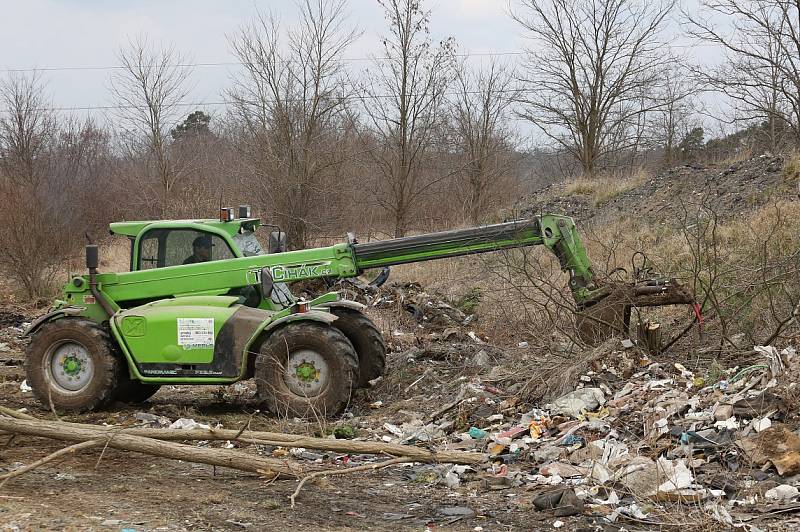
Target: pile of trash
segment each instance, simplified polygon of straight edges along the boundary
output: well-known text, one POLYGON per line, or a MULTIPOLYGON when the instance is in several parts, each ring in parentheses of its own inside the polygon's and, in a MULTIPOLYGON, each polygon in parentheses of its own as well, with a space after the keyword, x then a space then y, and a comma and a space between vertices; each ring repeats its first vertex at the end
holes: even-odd
POLYGON ((25 316, 14 312, 4 311, 0 310, 0 360, 5 365, 12 365, 5 362, 12 359, 16 360, 18 357, 12 355, 22 350, 24 346, 20 338, 22 334, 30 324, 25 316))
POLYGON ((20 386, 16 383, 22 379, 23 357, 26 342, 20 337, 30 324, 25 316, 16 312, 0 310, 0 389, 4 386, 19 386, 23 392, 31 390, 24 381, 20 386))
POLYGON ((474 314, 466 312, 447 302, 443 298, 425 291, 419 283, 407 283, 391 283, 374 292, 360 291, 356 297, 373 309, 402 309, 410 320, 420 328, 430 331, 441 331, 458 327, 468 327, 475 318, 474 314))
POLYGON ((800 481, 800 437, 785 423, 793 414, 785 401, 786 382, 798 360, 793 348, 755 347, 763 362, 745 367, 733 367, 712 376, 696 375, 680 363, 668 364, 649 360, 645 355, 621 346, 600 366, 581 375, 575 390, 523 412, 513 398, 476 378, 463 383, 456 399, 430 415, 401 412, 407 419, 401 423, 385 422, 379 432, 383 441, 487 452, 492 465, 483 471, 461 466, 425 466, 424 473, 453 489, 463 482, 480 482, 488 490, 518 487, 542 492, 532 501, 536 509, 560 518, 583 514, 602 517, 611 522, 627 519, 646 521, 673 504, 694 504, 718 522, 730 526, 755 513, 783 508, 798 500, 800 481), (624 357, 633 357, 638 368, 623 376, 619 368, 624 357))

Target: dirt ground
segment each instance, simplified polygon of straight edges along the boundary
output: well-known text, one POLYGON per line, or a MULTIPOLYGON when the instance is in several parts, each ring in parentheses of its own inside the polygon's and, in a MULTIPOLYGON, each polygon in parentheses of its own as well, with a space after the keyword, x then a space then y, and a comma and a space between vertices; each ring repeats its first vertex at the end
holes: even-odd
MULTIPOLYGON (((452 490, 407 483, 400 468, 329 479, 309 486, 300 495, 295 509, 289 508, 289 497, 297 484, 293 481, 268 482, 244 473, 111 450, 87 452, 41 468, 8 483, 0 494, 0 521, 6 530, 85 530, 108 529, 161 530, 287 530, 303 527, 319 530, 373 529, 400 529, 419 530, 429 524, 454 530, 473 530, 477 525, 486 529, 530 529, 536 521, 530 510, 531 493, 492 492, 478 493, 472 489, 452 490), (467 506, 477 512, 475 516, 460 520, 440 515, 441 508, 467 506)), ((216 404, 199 390, 178 397, 202 419, 224 416, 226 426, 235 426, 235 419, 245 423, 249 417, 244 408, 216 404)), ((57 442, 33 438, 18 438, 3 450, 2 460, 5 466, 17 462, 28 463, 63 446, 57 442)), ((171 394, 163 394, 154 401, 153 410, 173 400, 171 394)), ((14 405, 35 408, 31 401, 21 400, 14 405)), ((266 429, 272 424, 266 420, 253 425, 266 429)), ((117 415, 132 414, 136 409, 124 408, 117 415)))
MULTIPOLYGON (((306 484, 292 510, 288 501, 297 481, 268 482, 251 474, 108 449, 89 450, 46 465, 7 483, 0 490, 0 530, 287 530, 303 528, 314 530, 424 530, 525 530, 551 526, 552 518, 532 511, 531 502, 536 493, 523 488, 486 490, 478 479, 453 489, 407 479, 413 467, 395 467, 373 472, 334 477, 306 484), (448 508, 470 508, 474 515, 448 515, 448 508)), ((301 434, 320 433, 320 424, 274 418, 263 413, 254 414, 258 406, 251 397, 252 387, 168 387, 162 388, 147 404, 134 406, 117 403, 104 411, 77 416, 62 416, 62 420, 88 423, 134 425, 136 412, 146 412, 173 419, 183 417, 236 429, 249 422, 252 430, 280 430, 301 434)), ((52 419, 54 415, 41 407, 29 393, 23 393, 22 344, 13 342, 13 329, 7 328, 2 340, 11 340, 0 354, 0 389, 4 406, 24 408, 37 417, 52 419)), ((0 468, 6 469, 31 462, 65 446, 62 442, 37 438, 0 436, 0 468)), ((347 422, 358 426, 381 427, 384 414, 371 411, 368 404, 380 398, 392 404, 397 381, 382 390, 359 391, 351 411, 358 414, 347 422)), ((3 326, 16 325, 29 317, 6 312, 3 326)), ((333 455, 324 455, 321 462, 337 468, 333 455)), ((249 452, 270 453, 270 449, 247 448, 249 452)), ((373 458, 354 456, 351 464, 373 458)), ((575 519, 571 528, 588 521, 575 519)), ((391 367, 402 361, 390 358, 391 367)), ((404 377, 415 380, 414 371, 404 377)))

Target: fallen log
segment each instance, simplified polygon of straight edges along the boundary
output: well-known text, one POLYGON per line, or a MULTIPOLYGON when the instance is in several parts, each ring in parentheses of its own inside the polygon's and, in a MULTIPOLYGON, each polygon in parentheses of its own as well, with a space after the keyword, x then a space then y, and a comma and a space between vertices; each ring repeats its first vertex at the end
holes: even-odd
POLYGON ((252 444, 302 448, 345 453, 383 455, 413 458, 415 462, 428 463, 448 463, 468 465, 476 465, 486 462, 487 458, 485 454, 459 451, 433 450, 413 446, 379 442, 331 439, 258 431, 241 431, 225 429, 169 429, 127 428, 121 432, 162 440, 224 440, 239 441, 252 444))
POLYGON ((100 430, 79 424, 37 420, 18 419, 0 416, 0 430, 10 433, 76 442, 85 442, 98 440, 102 436, 106 446, 114 449, 138 452, 150 455, 221 467, 225 467, 271 477, 297 478, 309 473, 298 466, 287 461, 255 456, 234 449, 203 448, 167 441, 157 440, 112 429, 100 430))
POLYGON ((20 411, 16 410, 0 405, 0 414, 3 414, 13 418, 35 420, 35 417, 20 411))
MULTIPOLYGON (((225 429, 166 429, 139 427, 100 426, 76 423, 60 422, 61 426, 68 426, 80 429, 97 431, 102 434, 125 434, 166 441, 211 440, 229 440, 252 444, 302 448, 343 453, 368 454, 413 458, 416 462, 427 463, 448 463, 466 465, 477 465, 487 461, 487 455, 482 453, 473 453, 460 451, 430 450, 415 446, 378 442, 347 440, 338 440, 264 431, 248 431, 225 429)), ((11 410, 0 407, 0 412, 10 415, 11 410)), ((19 419, 34 419, 28 416, 19 419)))

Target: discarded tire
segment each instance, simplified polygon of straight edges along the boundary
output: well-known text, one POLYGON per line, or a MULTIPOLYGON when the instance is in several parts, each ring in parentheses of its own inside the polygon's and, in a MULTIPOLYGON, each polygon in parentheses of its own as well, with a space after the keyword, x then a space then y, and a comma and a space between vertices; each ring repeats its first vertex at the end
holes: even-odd
POLYGON ((324 417, 337 415, 342 412, 349 402, 352 389, 356 382, 358 374, 358 358, 352 344, 340 330, 325 324, 314 322, 288 324, 271 334, 262 345, 255 363, 255 376, 258 393, 269 410, 277 414, 298 417, 324 417))
POLYGON ((330 311, 337 316, 337 320, 332 325, 343 332, 353 345, 358 356, 359 366, 359 374, 357 384, 357 388, 367 387, 370 381, 384 375, 386 362, 386 345, 382 335, 373 322, 369 318, 359 311, 347 308, 340 308, 334 307, 330 311))
POLYGON ((45 406, 52 405, 56 410, 78 412, 100 408, 112 400, 120 373, 121 361, 117 356, 107 334, 91 321, 74 318, 63 318, 45 324, 34 335, 27 349, 27 356, 24 364, 27 381, 37 399, 45 406))

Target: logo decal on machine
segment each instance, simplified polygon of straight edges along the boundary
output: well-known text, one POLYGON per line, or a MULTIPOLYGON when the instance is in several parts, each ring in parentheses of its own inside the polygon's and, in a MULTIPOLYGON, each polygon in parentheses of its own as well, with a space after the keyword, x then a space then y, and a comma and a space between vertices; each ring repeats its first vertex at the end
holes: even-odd
POLYGON ((326 276, 332 274, 332 268, 329 262, 320 264, 303 264, 295 266, 284 266, 280 265, 271 267, 270 272, 274 281, 287 281, 326 276))
POLYGON ((177 318, 177 344, 186 350, 199 349, 212 349, 214 346, 214 318, 177 318))

